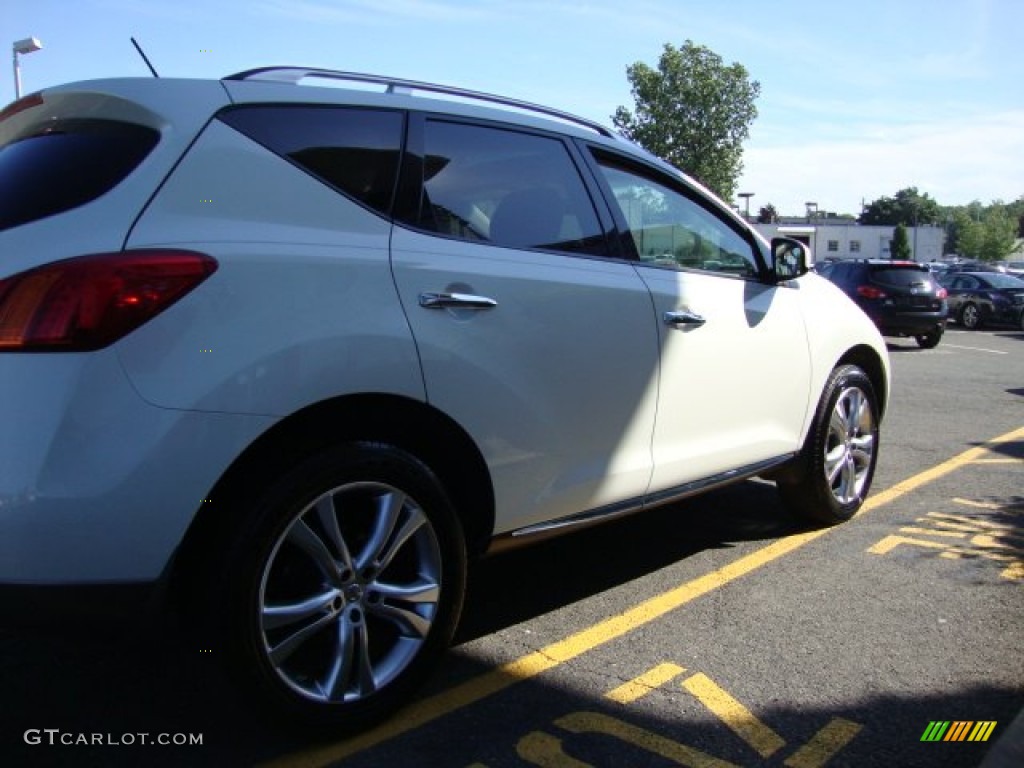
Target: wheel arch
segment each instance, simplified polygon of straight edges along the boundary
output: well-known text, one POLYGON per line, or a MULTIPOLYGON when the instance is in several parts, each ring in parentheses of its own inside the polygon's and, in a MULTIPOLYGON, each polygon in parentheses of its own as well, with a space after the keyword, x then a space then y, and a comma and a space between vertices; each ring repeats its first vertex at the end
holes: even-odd
POLYGON ((395 395, 363 394, 340 397, 311 405, 279 421, 242 452, 219 479, 200 506, 169 566, 172 597, 185 608, 207 580, 216 574, 218 554, 245 519, 252 500, 278 478, 305 459, 330 446, 348 442, 369 441, 394 445, 425 463, 440 479, 463 525, 469 555, 483 554, 493 536, 495 507, 493 487, 484 458, 469 435, 449 417, 426 403, 395 395))
POLYGON ((860 345, 849 349, 837 362, 834 368, 844 365, 855 365, 861 368, 869 378, 874 389, 878 404, 880 420, 884 416, 888 401, 889 391, 889 381, 884 363, 878 352, 870 346, 860 345))

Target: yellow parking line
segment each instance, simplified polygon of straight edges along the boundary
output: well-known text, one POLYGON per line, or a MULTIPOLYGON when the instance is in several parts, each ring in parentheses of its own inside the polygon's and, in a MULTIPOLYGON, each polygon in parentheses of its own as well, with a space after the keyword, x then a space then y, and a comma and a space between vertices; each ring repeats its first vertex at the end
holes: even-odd
POLYGON ((682 686, 694 696, 762 757, 766 759, 786 745, 784 739, 760 720, 749 710, 704 674, 699 672, 683 681, 682 686))
POLYGON ((586 712, 576 712, 556 720, 555 724, 571 733, 580 734, 596 733, 614 737, 666 759, 678 765, 690 768, 739 768, 735 764, 712 756, 697 749, 674 741, 654 732, 616 719, 600 713, 586 712))
POLYGON ((605 694, 605 698, 624 704, 631 703, 648 694, 662 685, 685 672, 685 668, 671 663, 663 663, 643 674, 624 684, 619 686, 605 694))
MULTIPOLYGON (((766 564, 800 548, 835 529, 825 528, 794 535, 773 542, 718 569, 646 600, 624 612, 582 630, 562 640, 437 694, 415 702, 381 725, 347 740, 298 752, 264 764, 269 768, 318 768, 387 741, 528 679, 609 642, 755 570, 766 564)), ((909 478, 873 496, 866 501, 860 514, 864 514, 893 501, 985 455, 992 446, 1024 438, 1023 427, 998 437, 985 444, 971 448, 944 462, 909 478)))
POLYGON ((809 742, 802 747, 784 762, 785 768, 821 768, 836 754, 852 740, 862 729, 861 725, 842 718, 834 718, 824 727, 815 734, 809 742))

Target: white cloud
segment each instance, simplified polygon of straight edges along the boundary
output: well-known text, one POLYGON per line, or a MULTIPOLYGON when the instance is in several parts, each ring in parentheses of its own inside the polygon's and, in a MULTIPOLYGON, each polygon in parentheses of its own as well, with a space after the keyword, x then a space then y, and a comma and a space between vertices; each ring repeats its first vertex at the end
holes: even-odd
POLYGON ((834 140, 816 139, 769 146, 749 145, 744 155, 745 171, 740 183, 742 190, 755 190, 754 207, 772 202, 782 214, 801 214, 806 200, 816 200, 823 210, 857 214, 862 204, 914 185, 944 205, 960 205, 978 199, 986 203, 994 199, 1012 200, 1024 194, 1024 110, 1012 110, 984 115, 960 116, 940 120, 885 127, 884 131, 876 130, 879 126, 861 125, 862 138, 848 136, 834 140))

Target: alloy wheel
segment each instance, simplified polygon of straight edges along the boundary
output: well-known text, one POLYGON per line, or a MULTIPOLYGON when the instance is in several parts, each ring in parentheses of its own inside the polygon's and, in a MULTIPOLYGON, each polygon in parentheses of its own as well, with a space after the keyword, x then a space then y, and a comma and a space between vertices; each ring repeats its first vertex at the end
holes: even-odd
POLYGON ((286 685, 306 699, 322 703, 349 703, 363 700, 391 683, 410 665, 425 642, 439 607, 442 580, 441 549, 432 524, 416 501, 399 489, 379 482, 357 482, 333 488, 305 507, 280 534, 264 566, 259 593, 259 625, 264 651, 275 673, 286 685))
POLYGON ((824 449, 824 467, 827 484, 838 504, 849 504, 863 498, 873 462, 875 447, 875 428, 873 412, 868 396, 858 387, 850 387, 843 390, 837 399, 830 418, 824 449))

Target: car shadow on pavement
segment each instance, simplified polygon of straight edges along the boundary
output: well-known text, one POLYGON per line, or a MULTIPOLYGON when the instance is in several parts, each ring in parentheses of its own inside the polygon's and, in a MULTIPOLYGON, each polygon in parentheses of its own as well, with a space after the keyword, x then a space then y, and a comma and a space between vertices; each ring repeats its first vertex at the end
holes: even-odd
POLYGON ((706 495, 645 511, 613 523, 605 524, 484 559, 473 565, 464 611, 455 642, 465 642, 487 635, 642 577, 706 550, 731 548, 734 543, 778 538, 809 529, 806 523, 795 518, 783 506, 772 483, 754 480, 735 485, 706 495))
MULTIPOLYGON (((6 714, 0 729, 0 763, 8 765, 247 765, 298 749, 314 735, 265 720, 235 688, 219 663, 219 648, 207 648, 169 616, 126 622, 93 621, 23 630, 0 630, 0 707, 6 714), (142 738, 156 738, 162 734, 201 734, 202 746, 140 746, 142 738)), ((476 562, 456 644, 465 643, 641 577, 706 550, 728 548, 739 542, 776 538, 807 529, 784 510, 771 483, 748 481, 695 499, 666 506, 608 524, 476 562)), ((429 688, 446 687, 465 673, 456 649, 433 677, 429 688)))

